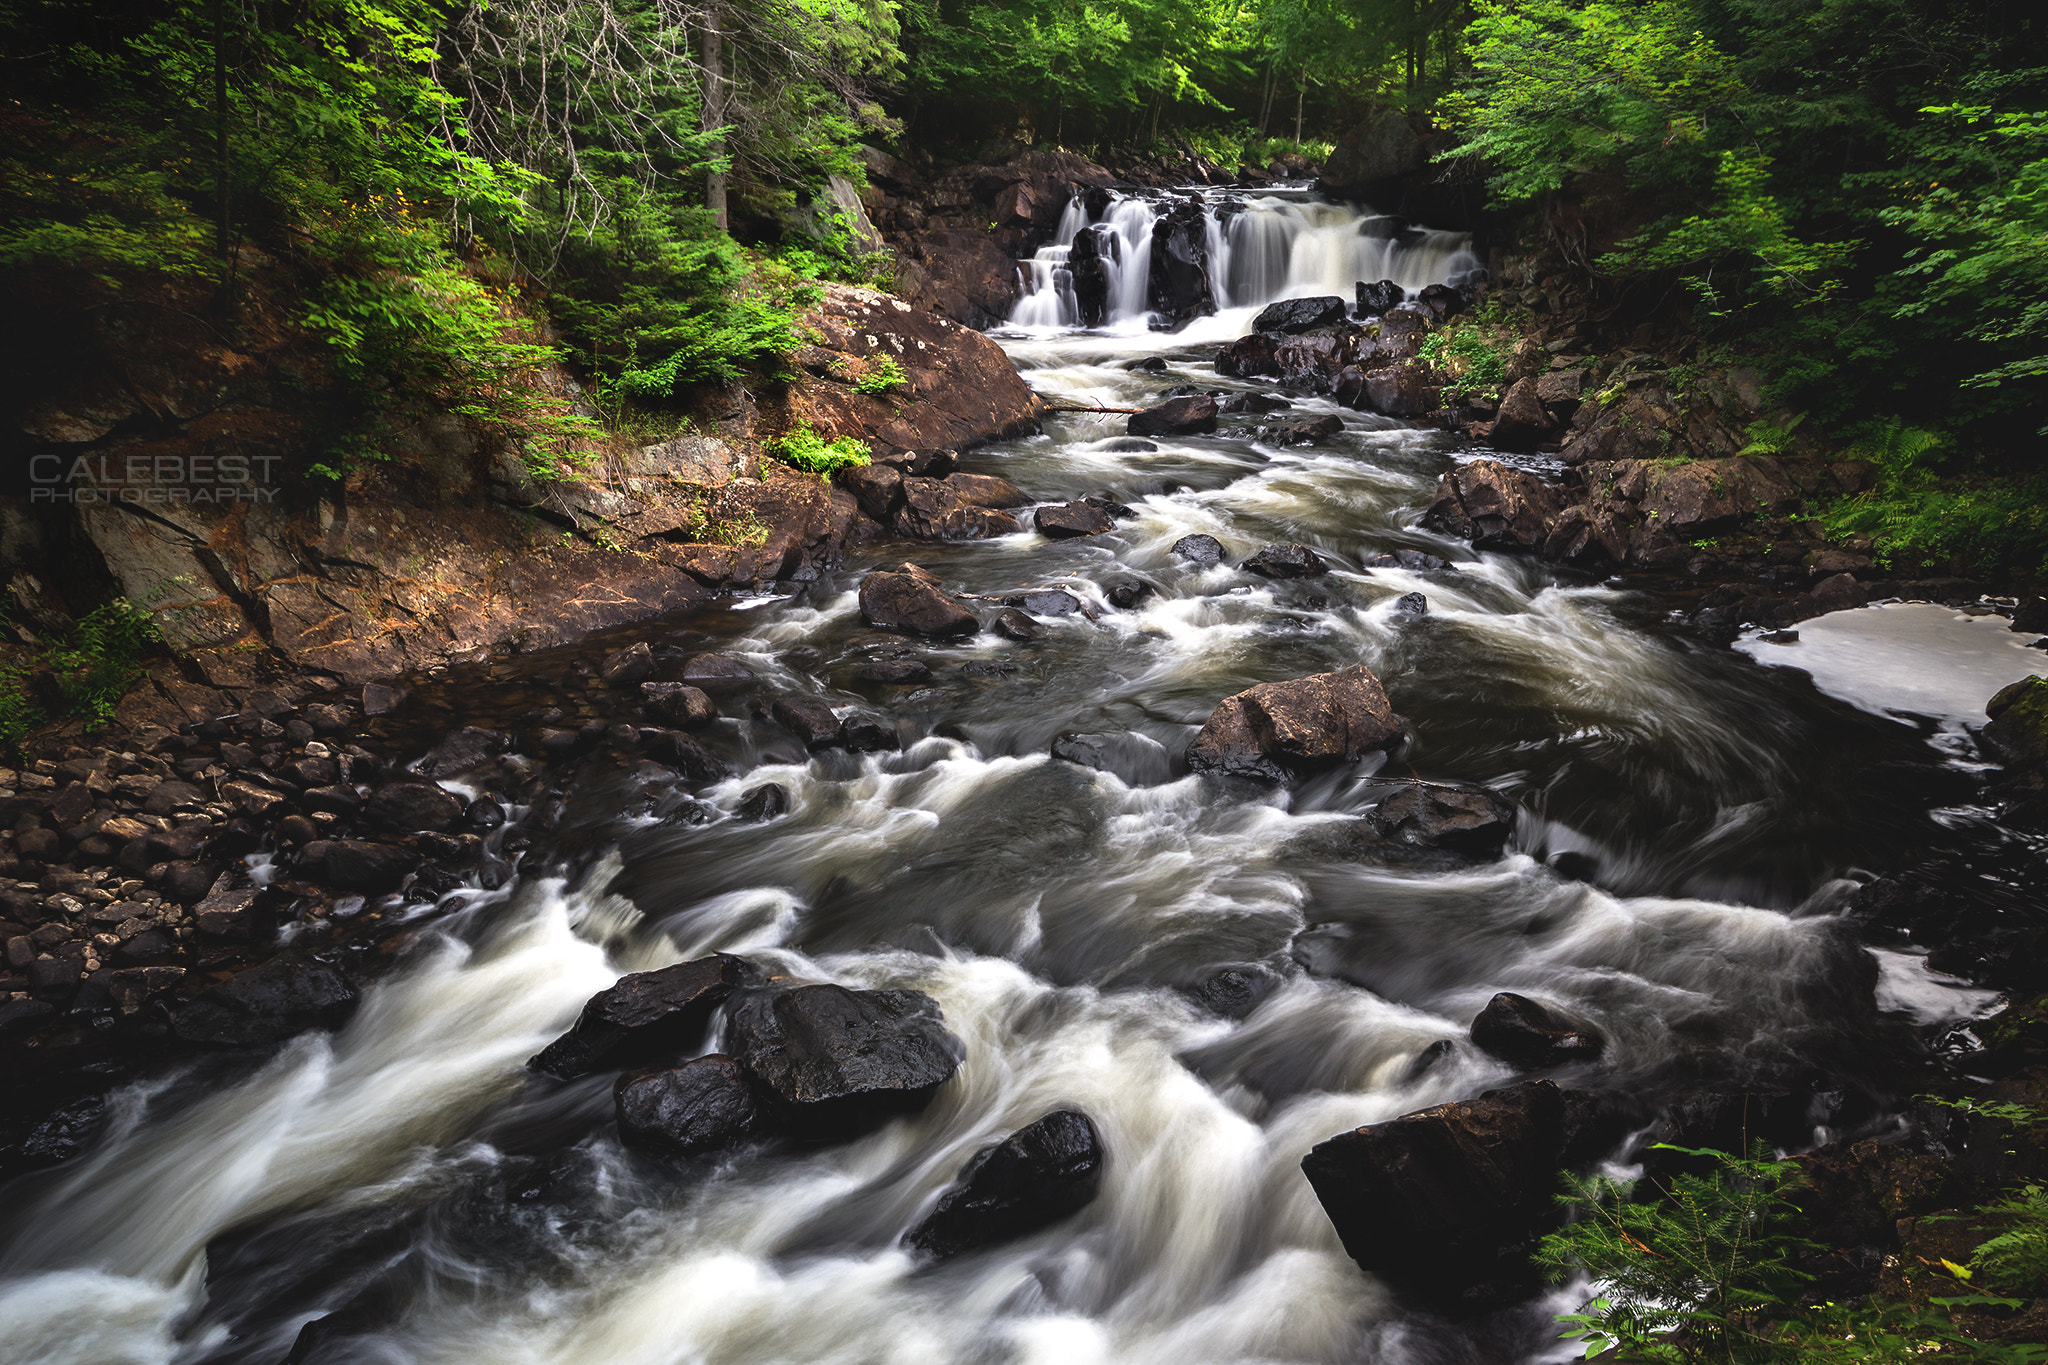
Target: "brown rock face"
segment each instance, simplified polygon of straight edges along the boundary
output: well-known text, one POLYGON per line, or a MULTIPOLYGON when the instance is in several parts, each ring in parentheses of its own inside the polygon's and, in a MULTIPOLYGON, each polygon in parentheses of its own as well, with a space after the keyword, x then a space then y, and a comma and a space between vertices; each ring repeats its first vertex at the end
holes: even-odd
POLYGON ((872 571, 862 582, 858 594, 863 619, 879 628, 930 636, 974 635, 980 628, 977 618, 939 587, 936 578, 914 564, 904 564, 897 569, 872 571))
POLYGON ((1444 533, 1466 536, 1477 548, 1511 550, 1537 549, 1545 545, 1563 508, 1557 490, 1536 475, 1487 460, 1477 460, 1445 474, 1423 523, 1444 533))
POLYGON ((1419 416, 1434 409, 1438 404, 1440 389, 1430 381, 1430 369, 1418 360, 1409 359, 1365 375, 1362 395, 1363 406, 1385 415, 1406 417, 1419 416))
POLYGON ((1512 450, 1531 449, 1556 432, 1556 425, 1539 399, 1536 379, 1524 379, 1509 387, 1502 399, 1489 437, 1496 446, 1512 450))
POLYGON ((1130 417, 1127 424, 1127 434, 1134 436, 1184 435, 1214 432, 1217 426, 1218 406, 1214 399, 1204 396, 1187 396, 1173 399, 1130 417))
POLYGON ((1211 716, 1186 755, 1191 769, 1277 782, 1345 762, 1354 762, 1397 741, 1401 731, 1384 690, 1369 668, 1357 664, 1344 670, 1288 681, 1262 684, 1226 699, 1211 716))

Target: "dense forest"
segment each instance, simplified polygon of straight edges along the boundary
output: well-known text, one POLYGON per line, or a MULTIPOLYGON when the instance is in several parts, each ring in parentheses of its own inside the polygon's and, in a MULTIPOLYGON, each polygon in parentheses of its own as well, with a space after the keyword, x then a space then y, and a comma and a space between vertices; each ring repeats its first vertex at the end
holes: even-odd
MULTIPOLYGON (((4 52, 15 93, 0 176, 0 269, 166 273, 217 282, 229 307, 243 243, 289 259, 305 279, 306 320, 327 337, 361 415, 424 391, 555 450, 583 419, 504 382, 543 359, 564 353, 610 418, 658 410, 683 386, 769 372, 800 342, 794 319, 820 277, 888 283, 889 257, 852 232, 829 187, 863 182, 862 144, 967 159, 991 143, 1067 147, 1106 160, 1170 140, 1228 166, 1328 144, 1364 117, 1395 109, 1428 137, 1438 163, 1486 184, 1495 233, 1543 241, 1612 296, 1684 297, 1699 333, 1698 363, 1758 360, 1787 419, 1762 445, 1804 432, 1878 457, 1885 485, 1837 517, 1892 548, 2013 573, 2037 570, 2048 542, 2039 454, 2048 374, 2048 18, 2015 0, 1364 0, 1341 6, 1310 0, 780 0, 731 6, 663 0, 512 0, 499 4, 183 1, 110 8, 51 2, 8 4, 4 52)), ((375 454, 370 425, 347 418, 319 475, 375 454)))

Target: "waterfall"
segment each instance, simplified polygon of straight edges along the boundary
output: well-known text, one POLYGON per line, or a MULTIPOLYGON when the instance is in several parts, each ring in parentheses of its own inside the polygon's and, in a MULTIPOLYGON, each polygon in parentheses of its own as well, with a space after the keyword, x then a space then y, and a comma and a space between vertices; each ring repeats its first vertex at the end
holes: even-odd
MULTIPOLYGON (((1250 197, 1212 191, 1202 194, 1210 285, 1219 309, 1257 307, 1284 298, 1335 294, 1350 299, 1356 283, 1391 280, 1412 295, 1431 283, 1456 282, 1481 266, 1467 234, 1412 226, 1402 219, 1351 206, 1324 202, 1297 191, 1250 197)), ((1022 264, 1028 285, 1010 317, 1011 327, 1030 330, 1071 329, 1093 321, 1109 332, 1143 329, 1149 317, 1152 232, 1163 206, 1160 199, 1131 193, 1111 200, 1100 219, 1092 219, 1080 195, 1067 205, 1054 240, 1022 264), (1101 316, 1090 319, 1089 289, 1099 290, 1101 316), (1077 260, 1075 243, 1084 233, 1092 235, 1077 260), (1093 281, 1077 286, 1077 276, 1098 272, 1093 281)))

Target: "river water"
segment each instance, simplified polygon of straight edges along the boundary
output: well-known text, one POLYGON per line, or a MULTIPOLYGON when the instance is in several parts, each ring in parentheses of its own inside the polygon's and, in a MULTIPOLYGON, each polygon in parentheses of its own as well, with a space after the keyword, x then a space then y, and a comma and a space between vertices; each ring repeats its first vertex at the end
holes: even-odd
MULTIPOLYGON (((1981 1009, 1986 999, 1893 949, 1877 960, 1836 913, 1843 882, 1975 820, 1972 756, 1943 725, 1828 696, 1803 673, 1689 641, 1651 599, 1416 530, 1436 478, 1463 454, 1448 436, 1305 399, 1296 413, 1339 412, 1343 435, 1312 450, 1265 445, 1248 418, 1138 454, 1108 448, 1121 426, 1079 415, 965 458, 1049 501, 1106 492, 1136 513, 1100 538, 877 547, 816 583, 726 602, 651 633, 665 668, 706 647, 743 659, 769 696, 815 694, 897 726, 900 753, 815 755, 732 704, 709 737, 742 775, 694 792, 652 766, 598 756, 541 801, 552 871, 458 893, 339 1034, 302 1036, 262 1063, 203 1068, 122 1092, 115 1131, 81 1161, 11 1188, 0 1272, 0 1360, 39 1365, 282 1361, 305 1323, 341 1308, 312 1361, 571 1365, 1484 1361, 1561 1358, 1544 1304, 1463 1325, 1406 1310, 1344 1256, 1297 1163, 1322 1138, 1512 1079, 1466 1032, 1492 993, 1512 989, 1562 1005, 1607 1033, 1607 1056, 1559 1079, 1651 1096, 1691 1085, 1820 1075, 1833 1093, 1813 1136, 1884 1123, 1912 1026, 1981 1009), (804 978, 928 991, 966 1045, 965 1065, 926 1111, 848 1145, 678 1164, 625 1151, 609 1127, 611 1077, 544 1083, 520 1067, 613 978, 720 949, 804 978), (1370 791, 1352 773, 1282 793, 1189 778, 1179 756, 1215 704, 1245 686, 1364 662, 1381 677, 1412 739, 1390 770, 1493 786, 1525 812, 1507 856, 1463 869, 1381 865, 1356 831, 1370 791), (975 1150, 1064 1104, 1087 1110, 1109 1150, 1103 1191, 1083 1213, 1026 1240, 931 1267, 897 1243, 975 1150), (907 556, 976 595, 1061 586, 1085 603, 1038 640, 924 644, 865 628, 854 595, 862 572, 907 556), (1228 567, 1270 541, 1307 542, 1336 566, 1328 576, 1276 583, 1228 567), (1248 970, 1266 994, 1243 1019, 1203 1009, 1190 990, 1225 968, 1248 970), (864 662, 907 653, 931 664, 931 684, 890 689, 857 680, 864 662), (793 813, 762 825, 731 818, 751 789, 786 786, 793 813), (1107 735, 1103 770, 1048 756, 1067 732, 1107 735), (1223 542, 1227 565, 1200 569, 1168 551, 1196 531, 1223 542), (1404 547, 1455 561, 1437 572, 1360 566, 1404 547), (1108 586, 1134 579, 1151 591, 1129 610, 1109 606, 1108 586)), ((1137 406, 1175 382, 1220 388, 1205 358, 1249 321, 1240 307, 1174 336, 1021 331, 1004 342, 1035 388, 1069 399, 1137 406), (1121 368, 1149 354, 1169 358, 1165 375, 1121 368)), ((475 671, 419 691, 419 724, 460 723, 560 699, 605 706, 568 653, 475 671)))

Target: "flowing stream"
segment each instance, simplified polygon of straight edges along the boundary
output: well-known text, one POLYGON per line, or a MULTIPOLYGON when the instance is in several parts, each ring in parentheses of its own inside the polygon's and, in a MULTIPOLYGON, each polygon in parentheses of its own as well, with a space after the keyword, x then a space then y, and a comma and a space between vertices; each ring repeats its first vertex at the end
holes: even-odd
MULTIPOLYGON (((310 1361, 517 1365, 844 1365, 1507 1361, 1563 1357, 1542 1303, 1474 1327, 1407 1312, 1345 1257, 1297 1163, 1329 1135, 1510 1081, 1512 1069, 1470 1046, 1468 1023, 1497 990, 1534 994, 1592 1020, 1611 1040, 1606 1056, 1559 1079, 1653 1095, 1689 1084, 1821 1073, 1838 1095, 1813 1134, 1883 1126, 1911 1026, 1981 1010, 1986 998, 1894 949, 1875 959, 1836 912, 1847 876, 1982 819, 1961 732, 1830 697, 1801 672, 1689 642, 1649 599, 1418 531, 1417 516, 1458 452, 1450 437, 1304 399, 1298 409, 1342 416, 1343 435, 1313 450, 1263 444, 1251 417, 1141 453, 1111 448, 1122 426, 1079 415, 965 458, 1049 501, 1106 492, 1136 513, 1100 538, 876 546, 820 581, 711 607, 651 634, 665 667, 708 647, 743 659, 769 696, 814 694, 896 725, 900 753, 806 755, 791 736, 730 704, 709 737, 742 775, 693 793, 654 765, 593 757, 550 805, 554 872, 458 893, 339 1034, 302 1036, 259 1064, 222 1061, 121 1092, 114 1131, 83 1159, 10 1188, 0 1260, 0 1362, 282 1362, 305 1323, 339 1309, 310 1361), (928 991, 967 1046, 964 1067, 925 1111, 846 1145, 671 1163, 625 1150, 609 1127, 611 1076, 545 1083, 520 1068, 615 976, 721 949, 799 977, 928 991), (1185 775, 1179 756, 1217 701, 1250 685, 1364 662, 1382 678, 1413 740, 1389 771, 1492 785, 1526 812, 1504 858, 1454 870, 1378 863, 1358 833, 1369 785, 1346 773, 1287 792, 1233 788, 1185 775), (930 1266, 898 1242, 974 1151, 1063 1104, 1092 1114, 1109 1150, 1104 1189, 1083 1213, 1022 1241, 930 1266), (1038 640, 928 644, 866 629, 855 606, 860 574, 907 556, 977 595, 1061 586, 1085 604, 1038 640), (1270 582, 1228 567, 1270 541, 1305 541, 1336 566, 1322 578, 1270 582), (1264 993, 1241 1019, 1204 1009, 1193 990, 1228 968, 1264 993), (863 663, 906 654, 929 662, 935 679, 913 690, 859 682, 863 663), (790 789, 792 813, 761 825, 733 818, 748 791, 771 781, 790 789), (1105 735, 1101 770, 1049 757, 1068 732, 1105 735), (1227 564, 1203 569, 1168 551, 1196 531, 1223 542, 1227 564), (1441 571, 1362 566, 1397 548, 1453 560, 1441 571), (1135 579, 1150 590, 1133 608, 1111 607, 1108 588, 1135 579)), ((1173 336, 1062 332, 1048 316, 1004 341, 1036 389, 1074 400, 1137 406, 1174 382, 1218 387, 1206 358, 1260 297, 1323 281, 1314 236, 1346 211, 1298 203, 1237 215, 1229 231, 1228 312, 1173 336), (1163 354, 1165 375, 1122 368, 1163 354)), ((581 652, 517 659, 420 689, 421 752, 436 726, 495 721, 561 698, 601 709, 581 652)))

